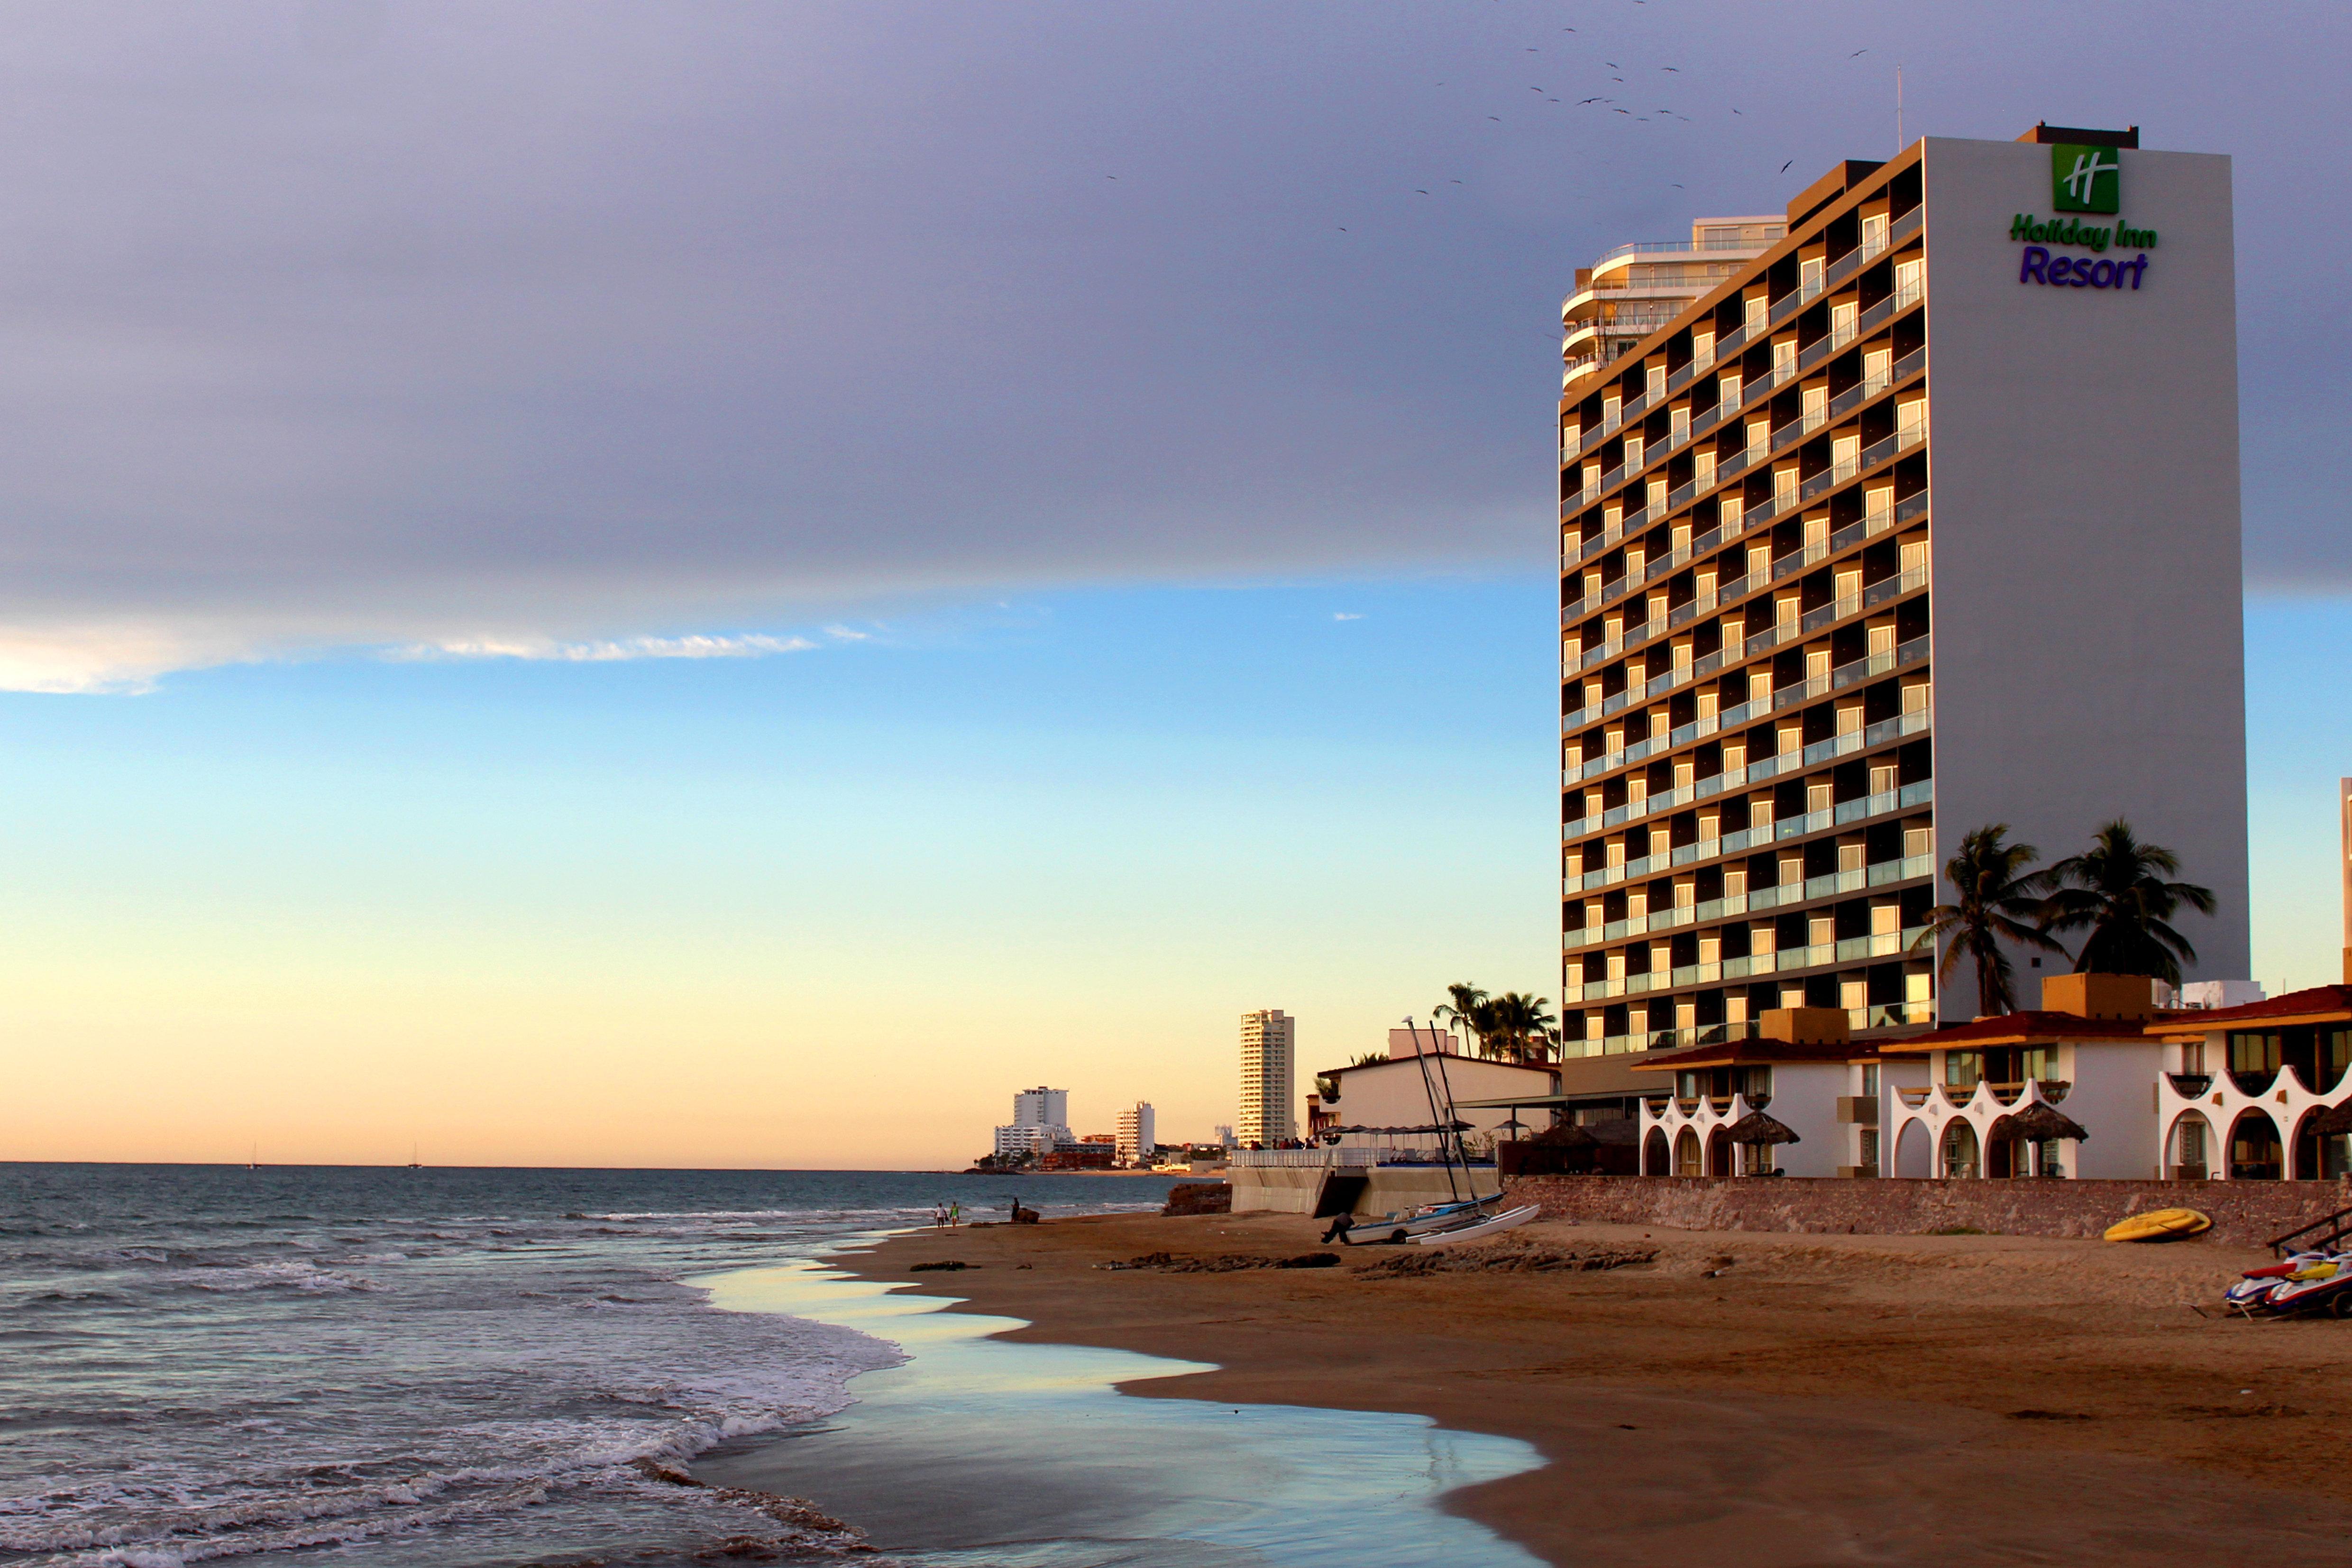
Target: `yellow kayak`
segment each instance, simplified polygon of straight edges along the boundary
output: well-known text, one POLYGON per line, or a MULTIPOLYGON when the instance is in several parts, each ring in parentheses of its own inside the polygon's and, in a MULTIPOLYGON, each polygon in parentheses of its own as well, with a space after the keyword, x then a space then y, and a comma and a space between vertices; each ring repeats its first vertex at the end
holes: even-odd
POLYGON ((2104 1232, 2104 1239, 2112 1242, 2147 1242, 2163 1241, 2200 1233, 2210 1228, 2211 1222, 2209 1216, 2198 1211, 2185 1208, 2169 1208, 2131 1215, 2104 1232))

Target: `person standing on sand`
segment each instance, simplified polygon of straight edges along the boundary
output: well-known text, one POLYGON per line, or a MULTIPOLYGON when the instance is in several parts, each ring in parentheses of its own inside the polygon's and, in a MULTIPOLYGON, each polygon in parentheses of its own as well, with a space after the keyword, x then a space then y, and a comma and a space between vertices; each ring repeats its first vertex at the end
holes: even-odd
POLYGON ((951 1202, 949 1207, 947 1223, 950 1226, 961 1226, 961 1206, 960 1202, 951 1202))

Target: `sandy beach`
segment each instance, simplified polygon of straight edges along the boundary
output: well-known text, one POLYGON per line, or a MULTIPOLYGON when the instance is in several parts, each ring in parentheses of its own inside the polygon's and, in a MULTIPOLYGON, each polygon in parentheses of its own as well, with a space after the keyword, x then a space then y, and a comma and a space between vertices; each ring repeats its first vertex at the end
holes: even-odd
POLYGON ((1551 1563, 1664 1563, 1711 1553, 1748 1563, 2209 1562, 2222 1554, 2294 1563, 2342 1561, 2352 1510, 2334 1394, 2352 1344, 2352 1323, 2233 1321, 2199 1315, 2239 1269, 2267 1255, 2197 1242, 2145 1247, 2014 1237, 1816 1237, 1543 1224, 1513 1233, 1511 1250, 1655 1252, 1649 1262, 1591 1272, 1465 1271, 1399 1279, 1363 1272, 1394 1247, 1345 1250, 1339 1268, 1207 1272, 1099 1267, 1162 1252, 1176 1259, 1285 1257, 1318 1249, 1316 1223, 1287 1215, 1167 1217, 1122 1215, 910 1234, 835 1261, 862 1278, 965 1299, 965 1310, 1025 1320, 1008 1338, 1108 1347, 1216 1364, 1216 1371, 1131 1384, 1144 1396, 1419 1413, 1452 1427, 1521 1438, 1548 1457, 1544 1468, 1449 1494, 1448 1504, 1551 1563))

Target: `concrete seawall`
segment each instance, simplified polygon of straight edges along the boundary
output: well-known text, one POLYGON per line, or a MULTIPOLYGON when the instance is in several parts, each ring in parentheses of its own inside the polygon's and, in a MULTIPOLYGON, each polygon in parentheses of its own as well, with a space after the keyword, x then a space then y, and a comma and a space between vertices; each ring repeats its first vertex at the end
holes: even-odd
MULTIPOLYGON (((1457 1168, 1451 1186, 1443 1168, 1432 1166, 1391 1166, 1372 1168, 1339 1168, 1337 1175, 1367 1178, 1366 1187, 1353 1201, 1351 1213, 1382 1215, 1414 1206, 1452 1202, 1462 1196, 1463 1175, 1457 1168)), ((1313 1214, 1327 1170, 1321 1166, 1255 1168, 1237 1165, 1228 1170, 1233 1213, 1271 1212, 1313 1214)), ((1475 1194, 1492 1193, 1497 1179, 1492 1167, 1479 1167, 1472 1172, 1475 1194)))
POLYGON ((2193 1208, 2211 1216, 2210 1240, 2255 1247, 2352 1204, 2352 1182, 2182 1182, 2081 1180, 1975 1180, 1786 1178, 1719 1180, 1674 1177, 1548 1176, 1515 1178, 1507 1184, 1514 1199, 1540 1203, 1546 1218, 1655 1226, 1679 1229, 1827 1234, 1923 1234, 1965 1227, 1991 1234, 2091 1237, 2128 1215, 2169 1207, 2193 1208))

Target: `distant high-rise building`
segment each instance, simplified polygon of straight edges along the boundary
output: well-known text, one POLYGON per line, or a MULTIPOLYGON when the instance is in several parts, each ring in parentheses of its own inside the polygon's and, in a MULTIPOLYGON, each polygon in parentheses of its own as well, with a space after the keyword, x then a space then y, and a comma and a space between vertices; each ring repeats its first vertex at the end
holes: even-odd
POLYGON ((1241 1064, 1240 1114, 1235 1134, 1242 1145, 1271 1143, 1297 1137, 1294 1109, 1295 1020, 1278 1009, 1264 1009, 1244 1014, 1241 1022, 1241 1064))
POLYGON ((1118 1157, 1124 1163, 1150 1163, 1157 1146, 1155 1114, 1150 1102, 1139 1101, 1118 1111, 1117 1136, 1118 1157))
POLYGON ((1016 1152, 1045 1153, 1074 1145, 1078 1142, 1067 1124, 1067 1090, 1042 1087, 1016 1093, 1013 1122, 995 1128, 994 1152, 999 1157, 1016 1152))
POLYGON ((1042 1087, 1018 1092, 1015 1097, 1013 1125, 1018 1126, 1061 1126, 1069 1123, 1066 1110, 1067 1090, 1042 1087))

